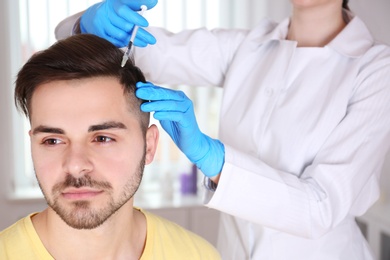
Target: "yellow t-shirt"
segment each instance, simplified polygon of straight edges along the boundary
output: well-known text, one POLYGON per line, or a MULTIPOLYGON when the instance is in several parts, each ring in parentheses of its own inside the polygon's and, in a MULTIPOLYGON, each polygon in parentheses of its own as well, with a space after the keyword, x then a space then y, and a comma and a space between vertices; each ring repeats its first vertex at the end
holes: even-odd
POLYGON ((34 213, 20 220, 0 233, 0 260, 6 260, 10 259, 15 260, 24 260, 28 259, 35 260, 41 259, 39 260, 53 259, 53 257, 49 254, 44 246, 41 241, 32 224, 31 217, 37 213, 34 213))
MULTIPOLYGON (((141 210, 145 215, 147 223, 147 235, 146 244, 140 260, 161 259, 175 260, 180 259, 221 259, 215 248, 204 239, 172 222, 147 212, 141 210)), ((31 219, 36 213, 34 213, 20 220, 6 229, 0 232, 0 259, 3 260, 52 260, 54 259, 45 248, 34 228, 31 219)))

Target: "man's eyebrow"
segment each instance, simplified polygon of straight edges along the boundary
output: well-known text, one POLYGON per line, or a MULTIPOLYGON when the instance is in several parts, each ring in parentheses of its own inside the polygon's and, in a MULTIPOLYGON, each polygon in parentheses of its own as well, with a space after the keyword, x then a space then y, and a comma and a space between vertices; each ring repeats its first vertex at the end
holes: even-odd
POLYGON ((61 134, 65 134, 65 131, 63 129, 57 128, 41 125, 33 129, 32 134, 33 132, 33 135, 40 133, 46 133, 61 134))
POLYGON ((112 129, 127 129, 127 128, 123 123, 114 121, 108 121, 110 122, 105 122, 101 124, 93 125, 88 128, 88 132, 92 132, 96 131, 112 129))

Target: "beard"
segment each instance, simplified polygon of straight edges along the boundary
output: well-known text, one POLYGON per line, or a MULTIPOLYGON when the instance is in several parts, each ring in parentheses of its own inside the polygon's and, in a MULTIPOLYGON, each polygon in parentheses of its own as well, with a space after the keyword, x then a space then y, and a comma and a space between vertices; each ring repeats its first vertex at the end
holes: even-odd
POLYGON ((37 179, 42 192, 50 208, 52 208, 61 219, 69 226, 76 229, 93 229, 98 227, 106 221, 125 204, 132 198, 138 189, 142 179, 145 163, 145 156, 146 152, 145 152, 135 171, 127 181, 122 191, 117 199, 114 199, 113 195, 113 188, 109 182, 93 180, 89 175, 85 175, 79 178, 76 178, 69 174, 66 177, 64 182, 60 182, 53 186, 51 193, 51 196, 48 196, 37 179), (103 205, 93 208, 90 201, 84 200, 76 201, 71 203, 70 207, 63 205, 59 199, 63 190, 70 187, 78 188, 85 187, 89 187, 103 190, 109 195, 109 200, 103 205))

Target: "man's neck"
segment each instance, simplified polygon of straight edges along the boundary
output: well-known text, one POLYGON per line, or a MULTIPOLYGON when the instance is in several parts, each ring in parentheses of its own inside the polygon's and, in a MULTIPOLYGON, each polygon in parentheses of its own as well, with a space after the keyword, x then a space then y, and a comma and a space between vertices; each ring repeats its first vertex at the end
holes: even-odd
POLYGON ((334 5, 310 7, 301 7, 303 8, 294 7, 288 32, 287 39, 299 42, 298 43, 298 47, 322 47, 329 43, 346 25, 345 21, 343 19, 342 11, 341 7, 334 5))
POLYGON ((140 211, 136 210, 130 204, 126 204, 110 217, 107 221, 97 228, 90 230, 81 230, 75 229, 69 226, 50 208, 49 208, 33 217, 33 224, 43 244, 50 254, 56 259, 139 259, 143 251, 146 239, 146 220, 144 215, 140 211))

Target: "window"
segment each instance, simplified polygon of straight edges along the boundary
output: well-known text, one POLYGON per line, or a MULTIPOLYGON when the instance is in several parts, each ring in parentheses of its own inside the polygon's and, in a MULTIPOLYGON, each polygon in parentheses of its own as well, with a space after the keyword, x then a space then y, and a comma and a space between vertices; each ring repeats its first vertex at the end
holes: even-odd
MULTIPOLYGON (((18 4, 20 29, 20 46, 13 46, 20 57, 18 68, 35 52, 46 48, 55 42, 54 31, 56 25, 62 20, 68 16, 83 10, 87 7, 99 1, 93 0, 19 0, 18 4)), ((212 28, 220 25, 220 0, 206 1, 160 0, 155 8, 145 13, 151 25, 156 25, 164 27, 172 31, 177 31, 187 28, 194 28, 204 26, 212 28)), ((187 158, 179 151, 164 130, 160 128, 160 141, 156 157, 153 163, 145 168, 144 180, 140 191, 145 190, 150 191, 159 190, 162 183, 166 184, 168 180, 173 186, 178 185, 178 174, 191 171, 191 165, 187 158)), ((17 128, 21 130, 18 136, 24 136, 23 140, 16 144, 16 153, 24 155, 21 161, 16 166, 15 183, 13 193, 16 198, 38 198, 42 196, 36 181, 31 160, 29 138, 27 134, 30 126, 28 122, 19 115, 15 115, 17 128)), ((183 90, 194 102, 198 122, 201 129, 211 136, 216 137, 217 133, 219 102, 222 91, 218 88, 179 86, 169 86, 169 87, 183 90)), ((16 75, 17 69, 11 72, 16 75)), ((159 122, 152 122, 159 126, 159 122)))

